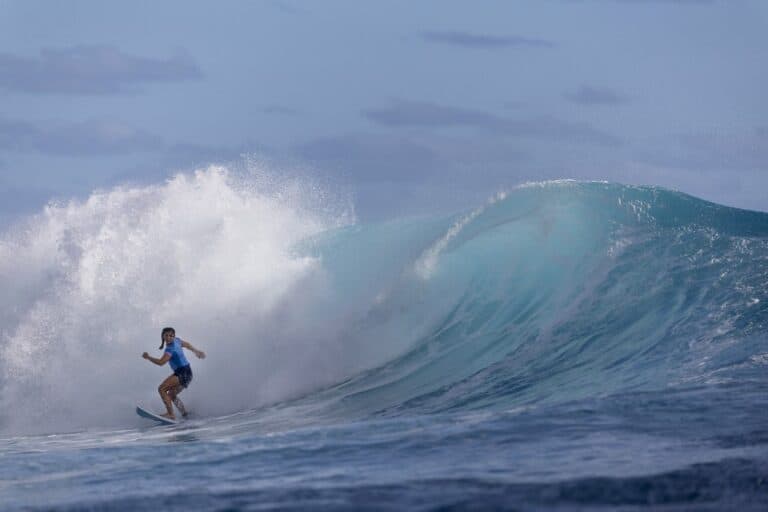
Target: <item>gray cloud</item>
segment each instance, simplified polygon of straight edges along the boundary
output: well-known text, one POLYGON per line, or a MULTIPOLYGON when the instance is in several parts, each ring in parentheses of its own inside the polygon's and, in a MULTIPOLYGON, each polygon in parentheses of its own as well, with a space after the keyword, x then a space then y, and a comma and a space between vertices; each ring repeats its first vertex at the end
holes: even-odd
POLYGON ((629 103, 629 98, 622 94, 607 88, 588 86, 580 86, 575 92, 571 92, 564 94, 565 98, 572 102, 588 106, 599 105, 619 105, 629 103))
POLYGON ((621 144, 621 140, 617 137, 594 128, 585 123, 572 123, 548 117, 543 117, 519 120, 499 116, 476 110, 445 106, 426 102, 408 101, 397 101, 388 107, 377 109, 370 109, 363 112, 364 116, 376 124, 392 127, 431 127, 435 128, 452 127, 472 127, 488 130, 500 135, 555 140, 566 142, 582 142, 608 146, 615 146, 621 144))
POLYGON ((435 43, 454 45, 467 48, 486 49, 514 47, 517 48, 524 47, 547 48, 555 46, 553 42, 541 39, 528 38, 519 36, 495 36, 475 34, 458 31, 426 31, 421 34, 422 38, 427 41, 435 43))
POLYGON ((138 84, 154 82, 173 82, 200 79, 203 73, 190 57, 180 55, 165 59, 153 59, 128 55, 113 46, 98 45, 84 45, 63 49, 42 49, 39 58, 27 58, 0 52, 0 88, 11 91, 38 94, 58 93, 65 94, 115 94, 135 91, 138 84))
POLYGON ((11 151, 35 153, 57 156, 78 156, 122 154, 144 151, 156 151, 162 149, 165 145, 159 137, 115 121, 89 121, 77 123, 33 123, 0 118, 0 149, 11 151))

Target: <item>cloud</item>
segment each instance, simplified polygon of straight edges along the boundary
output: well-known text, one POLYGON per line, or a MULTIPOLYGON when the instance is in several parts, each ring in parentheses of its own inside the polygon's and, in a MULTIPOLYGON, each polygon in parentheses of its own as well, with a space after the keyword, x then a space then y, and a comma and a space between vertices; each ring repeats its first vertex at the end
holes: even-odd
POLYGON ((363 115, 371 121, 382 126, 395 127, 429 127, 436 128, 459 127, 473 127, 489 131, 499 135, 540 139, 587 143, 609 146, 618 146, 622 141, 615 136, 594 128, 585 123, 572 123, 549 117, 542 117, 518 120, 499 116, 481 111, 447 106, 426 102, 400 100, 385 108, 363 110, 363 115))
POLYGON ((145 151, 155 151, 163 149, 165 145, 160 137, 115 121, 89 121, 77 123, 34 123, 0 118, 0 149, 25 153, 37 153, 54 156, 78 156, 122 154, 145 151))
POLYGON ((622 94, 607 88, 588 86, 582 86, 574 92, 564 93, 565 98, 574 103, 590 106, 601 105, 619 105, 629 103, 629 98, 622 94))
POLYGON ((467 48, 482 49, 506 48, 510 47, 517 48, 527 47, 540 48, 547 48, 556 46, 551 41, 529 38, 518 36, 494 36, 474 34, 457 31, 426 31, 421 34, 422 38, 427 41, 435 43, 459 46, 467 48))
POLYGON ((153 59, 128 55, 113 46, 99 45, 81 45, 60 50, 54 49, 42 49, 38 58, 27 58, 0 52, 0 88, 15 92, 38 94, 60 93, 65 94, 110 94, 134 92, 138 84, 156 82, 174 82, 200 79, 203 75, 196 63, 189 56, 179 55, 166 59, 153 59))

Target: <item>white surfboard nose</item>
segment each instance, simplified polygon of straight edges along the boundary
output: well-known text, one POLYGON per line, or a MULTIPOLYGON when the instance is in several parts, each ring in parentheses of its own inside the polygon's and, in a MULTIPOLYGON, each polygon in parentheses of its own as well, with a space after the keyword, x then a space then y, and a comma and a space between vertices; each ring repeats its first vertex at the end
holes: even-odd
POLYGON ((151 412, 138 405, 136 407, 136 412, 139 416, 159 422, 163 424, 170 425, 174 425, 178 423, 178 421, 167 418, 151 412))

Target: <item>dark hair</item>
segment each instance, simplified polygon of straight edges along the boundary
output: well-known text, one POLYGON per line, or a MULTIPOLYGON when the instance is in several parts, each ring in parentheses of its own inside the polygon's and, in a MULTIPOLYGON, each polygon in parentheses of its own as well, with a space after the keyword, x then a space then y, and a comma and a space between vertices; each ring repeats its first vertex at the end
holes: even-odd
POLYGON ((164 327, 161 333, 161 344, 159 348, 160 349, 162 349, 164 345, 164 341, 163 337, 167 332, 171 332, 175 337, 175 329, 172 327, 164 327))

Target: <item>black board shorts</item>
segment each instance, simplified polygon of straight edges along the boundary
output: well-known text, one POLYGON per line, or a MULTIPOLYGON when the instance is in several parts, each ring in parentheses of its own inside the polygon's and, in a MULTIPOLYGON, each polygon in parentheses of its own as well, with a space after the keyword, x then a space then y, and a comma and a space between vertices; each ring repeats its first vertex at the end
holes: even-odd
POLYGON ((180 367, 174 370, 174 374, 178 377, 180 383, 183 388, 187 388, 189 384, 192 380, 193 376, 190 365, 185 365, 187 366, 180 367))

